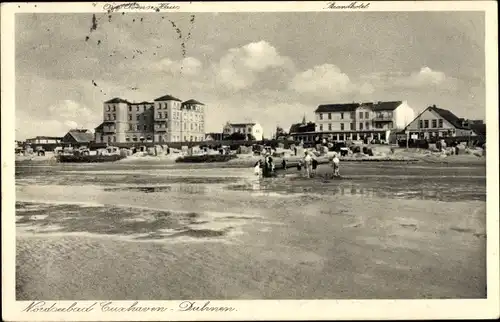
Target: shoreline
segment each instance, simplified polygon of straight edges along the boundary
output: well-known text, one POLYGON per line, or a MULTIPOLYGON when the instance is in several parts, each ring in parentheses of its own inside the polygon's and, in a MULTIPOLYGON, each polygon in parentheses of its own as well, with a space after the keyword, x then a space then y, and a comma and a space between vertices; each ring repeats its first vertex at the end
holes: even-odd
MULTIPOLYGON (((486 164, 486 158, 472 155, 460 155, 458 156, 449 156, 445 157, 431 156, 412 157, 400 156, 374 156, 352 157, 341 157, 340 160, 343 163, 361 163, 365 162, 370 163, 376 162, 399 163, 416 163, 439 164, 486 164)), ((152 157, 137 157, 129 158, 114 162, 101 162, 104 164, 166 164, 172 165, 177 164, 173 158, 167 158, 150 156, 152 157)), ((186 162, 182 164, 213 164, 214 166, 225 165, 239 165, 243 167, 252 167, 261 157, 240 157, 224 162, 196 162, 192 163, 186 162)), ((51 158, 32 158, 34 159, 15 160, 15 165, 28 165, 32 164, 55 165, 60 163, 51 158)), ((327 157, 318 157, 319 164, 329 163, 327 157)), ((292 157, 287 158, 288 162, 293 164, 297 162, 298 158, 292 157)), ((282 157, 275 157, 276 164, 281 164, 282 157)))

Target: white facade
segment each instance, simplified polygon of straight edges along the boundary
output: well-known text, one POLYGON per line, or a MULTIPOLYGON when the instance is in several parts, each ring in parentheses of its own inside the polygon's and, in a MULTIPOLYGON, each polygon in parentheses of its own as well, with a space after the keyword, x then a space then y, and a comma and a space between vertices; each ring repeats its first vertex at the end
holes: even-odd
POLYGON ((396 129, 403 129, 414 120, 415 116, 415 111, 408 105, 407 101, 403 101, 401 105, 396 108, 393 112, 394 116, 394 124, 396 129))
POLYGON ((321 133, 332 134, 335 140, 382 139, 387 140, 392 132, 403 129, 415 118, 415 112, 406 101, 397 101, 395 102, 384 102, 359 104, 355 103, 349 104, 339 104, 319 107, 315 113, 316 117, 315 122, 316 126, 315 131, 321 133))
POLYGON ((263 130, 262 126, 258 123, 227 123, 223 128, 223 132, 224 136, 230 135, 234 133, 239 133, 247 135, 250 134, 254 137, 256 141, 261 141, 263 138, 263 130))

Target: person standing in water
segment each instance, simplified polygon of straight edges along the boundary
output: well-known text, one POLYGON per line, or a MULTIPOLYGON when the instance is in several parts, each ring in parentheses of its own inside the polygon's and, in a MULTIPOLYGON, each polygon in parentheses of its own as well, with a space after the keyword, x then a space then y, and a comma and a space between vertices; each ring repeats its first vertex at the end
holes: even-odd
POLYGON ((311 177, 312 173, 312 158, 310 155, 309 151, 305 151, 304 164, 306 172, 306 175, 309 179, 311 177))
POLYGON ((312 158, 312 175, 314 176, 316 175, 316 171, 318 164, 318 162, 316 157, 313 153, 312 158))
POLYGON ((333 169, 333 176, 336 177, 340 177, 340 173, 339 168, 340 160, 338 157, 337 153, 335 153, 333 157, 332 159, 331 157, 331 165, 333 169))

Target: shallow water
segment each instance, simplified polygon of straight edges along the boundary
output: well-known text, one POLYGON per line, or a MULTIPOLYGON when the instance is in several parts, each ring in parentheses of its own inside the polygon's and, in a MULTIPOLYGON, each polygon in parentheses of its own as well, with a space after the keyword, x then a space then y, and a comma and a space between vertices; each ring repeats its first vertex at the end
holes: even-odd
POLYGON ((486 179, 484 166, 454 167, 443 165, 344 164, 342 170, 343 180, 329 179, 324 167, 315 178, 307 179, 291 169, 272 179, 258 179, 251 168, 216 168, 212 165, 133 165, 115 164, 34 166, 16 167, 16 217, 19 269, 30 278, 20 276, 18 298, 31 299, 38 295, 66 299, 125 298, 150 299, 200 298, 386 298, 485 297, 485 217, 486 179), (48 260, 54 272, 78 270, 81 276, 71 282, 75 289, 60 289, 61 274, 46 272, 42 281, 31 275, 32 267, 46 267, 48 260), (118 270, 120 275, 145 276, 132 285, 123 284, 91 286, 92 276, 106 276, 111 281, 118 270), (165 270, 157 271, 157 265, 165 266, 165 270), (64 238, 78 238, 68 242, 64 238))

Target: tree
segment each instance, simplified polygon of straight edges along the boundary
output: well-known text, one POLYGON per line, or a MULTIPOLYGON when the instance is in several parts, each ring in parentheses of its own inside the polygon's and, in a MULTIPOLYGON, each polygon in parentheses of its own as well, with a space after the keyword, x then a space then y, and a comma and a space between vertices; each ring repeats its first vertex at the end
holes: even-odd
POLYGON ((249 133, 248 135, 247 133, 247 140, 250 141, 255 141, 256 139, 254 135, 253 137, 253 135, 249 133))
POLYGON ((287 134, 282 127, 278 126, 276 128, 276 132, 275 137, 276 139, 285 138, 287 137, 287 134))

